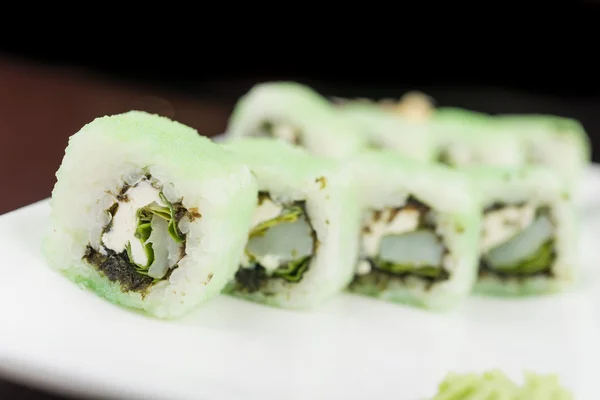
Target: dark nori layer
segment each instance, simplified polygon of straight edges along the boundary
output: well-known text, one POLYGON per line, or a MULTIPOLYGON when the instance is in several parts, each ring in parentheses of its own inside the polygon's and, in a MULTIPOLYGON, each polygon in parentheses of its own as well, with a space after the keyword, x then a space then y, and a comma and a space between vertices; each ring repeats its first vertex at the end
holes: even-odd
MULTIPOLYGON (((172 204, 173 212, 175 223, 175 227, 177 235, 185 240, 185 235, 180 231, 179 226, 180 221, 187 215, 189 214, 187 209, 185 208, 181 202, 177 202, 172 204)), ((190 220, 191 220, 196 217, 194 216, 190 216, 190 220)), ((181 246, 184 247, 186 246, 181 246)))
POLYGON ((355 275, 349 286, 352 290, 355 286, 372 285, 378 287, 379 291, 384 291, 391 281, 404 281, 411 276, 417 276, 426 283, 425 288, 427 290, 431 288, 434 284, 448 279, 450 276, 449 272, 444 269, 443 268, 437 277, 423 276, 415 274, 411 272, 401 273, 395 273, 378 268, 371 258, 365 259, 371 264, 371 270, 368 274, 362 275, 355 275))
POLYGON ((125 183, 121 189, 119 193, 116 197, 118 201, 123 202, 128 202, 129 200, 129 198, 127 194, 126 193, 130 186, 129 184, 125 183))
POLYGON ((432 222, 427 220, 429 214, 431 210, 431 208, 417 199, 411 195, 407 200, 406 204, 398 211, 400 211, 403 209, 414 209, 420 212, 419 223, 417 229, 428 229, 435 230, 435 226, 432 222))
MULTIPOLYGON (((113 218, 118 209, 119 205, 119 203, 114 203, 108 210, 108 211, 113 218)), ((106 225, 102 231, 102 234, 109 232, 112 230, 113 221, 111 217, 111 220, 107 225, 106 225)))
POLYGON ((439 152, 437 158, 436 156, 436 161, 441 164, 444 165, 451 167, 454 167, 454 164, 453 164, 447 149, 444 149, 439 152))
POLYGON ((521 207, 523 206, 527 203, 523 201, 524 202, 518 202, 511 204, 509 204, 501 202, 495 202, 486 207, 484 211, 484 214, 491 212, 500 210, 508 206, 521 207))
POLYGON ((255 264, 250 268, 240 267, 235 275, 235 283, 236 281, 235 290, 240 291, 251 293, 259 291, 270 277, 268 276, 264 267, 259 264, 255 264))
POLYGON ((175 221, 178 225, 181 220, 187 213, 187 211, 183 206, 181 203, 175 203, 174 202, 173 207, 175 211, 175 221))
POLYGON ((110 249, 106 249, 107 255, 104 255, 97 251, 92 246, 87 246, 86 252, 83 258, 89 263, 95 267, 112 282, 118 281, 123 292, 127 292, 131 291, 138 292, 145 292, 148 287, 153 283, 153 278, 149 276, 138 273, 135 267, 128 258, 126 251, 118 254, 110 249))
MULTIPOLYGON (((554 275, 553 271, 550 264, 546 269, 532 273, 526 274, 521 274, 502 271, 496 270, 490 267, 487 262, 481 259, 479 265, 479 269, 478 274, 480 278, 489 276, 493 276, 499 279, 504 280, 525 280, 536 276, 553 277, 554 275)), ((554 260, 556 257, 556 251, 552 251, 552 259, 554 260)))
POLYGON ((268 192, 267 192, 262 191, 258 193, 257 205, 262 205, 262 203, 266 200, 270 200, 270 196, 268 192))

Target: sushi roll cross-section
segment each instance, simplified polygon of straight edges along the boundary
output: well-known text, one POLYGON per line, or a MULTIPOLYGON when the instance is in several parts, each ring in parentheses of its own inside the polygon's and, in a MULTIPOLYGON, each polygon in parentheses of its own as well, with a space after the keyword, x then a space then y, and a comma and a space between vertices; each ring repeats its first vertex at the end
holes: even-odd
POLYGON ((267 82, 256 85, 238 101, 229 120, 225 135, 229 138, 237 138, 245 136, 269 137, 300 146, 317 155, 332 158, 342 158, 352 155, 367 145, 367 136, 350 121, 340 115, 336 107, 327 99, 309 87, 295 82, 267 82))
POLYGON ((349 291, 387 300, 441 310, 452 308, 461 302, 470 293, 476 276, 480 220, 478 193, 463 174, 446 167, 401 157, 391 151, 367 151, 347 162, 347 167, 355 177, 359 186, 359 196, 363 214, 361 248, 355 276, 349 287, 349 291))
POLYGON ((516 168, 474 167, 462 169, 480 189, 482 196, 482 227, 480 245, 479 277, 474 291, 481 293, 499 295, 516 295, 537 294, 560 291, 572 285, 577 277, 578 231, 578 218, 573 198, 565 181, 550 168, 538 166, 516 168))
POLYGON ((51 201, 51 228, 43 243, 43 251, 50 265, 74 281, 115 303, 142 310, 159 317, 177 317, 217 295, 232 277, 244 247, 247 229, 250 225, 257 191, 255 182, 248 168, 191 128, 166 118, 137 111, 97 118, 71 137, 59 170, 51 201))
POLYGON ((267 138, 242 138, 229 141, 224 145, 247 164, 257 179, 259 193, 256 199, 256 207, 244 254, 240 261, 240 267, 226 291, 236 296, 265 304, 287 308, 310 308, 320 304, 345 288, 352 278, 357 256, 360 231, 360 210, 356 197, 356 187, 340 165, 334 161, 313 155, 304 149, 284 142, 267 138))

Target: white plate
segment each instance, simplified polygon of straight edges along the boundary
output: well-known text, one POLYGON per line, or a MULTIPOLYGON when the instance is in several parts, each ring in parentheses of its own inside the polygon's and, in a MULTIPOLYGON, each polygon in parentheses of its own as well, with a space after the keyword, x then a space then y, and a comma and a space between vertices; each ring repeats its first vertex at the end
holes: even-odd
POLYGON ((448 371, 465 372, 499 368, 520 382, 524 370, 559 374, 562 383, 571 389, 579 400, 600 398, 598 375, 600 363, 600 275, 596 273, 600 232, 600 168, 590 168, 581 204, 585 216, 582 246, 584 280, 576 290, 559 295, 518 300, 471 297, 464 306, 449 314, 440 314, 346 294, 341 295, 317 310, 310 312, 286 311, 222 296, 179 321, 169 322, 156 320, 115 306, 73 284, 46 267, 39 250, 42 231, 45 227, 49 208, 46 200, 0 216, 0 373, 57 391, 79 394, 151 399, 367 399, 423 399, 433 395, 439 382, 448 371))

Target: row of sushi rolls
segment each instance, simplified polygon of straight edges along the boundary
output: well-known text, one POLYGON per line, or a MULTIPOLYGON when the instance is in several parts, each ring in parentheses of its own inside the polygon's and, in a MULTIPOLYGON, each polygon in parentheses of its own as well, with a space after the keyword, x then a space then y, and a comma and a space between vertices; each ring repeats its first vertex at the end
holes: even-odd
POLYGON ((51 198, 51 227, 42 244, 48 265, 114 304, 142 310, 156 318, 178 318, 222 293, 270 306, 291 309, 312 309, 344 291, 434 312, 455 309, 471 295, 504 296, 532 296, 566 291, 577 281, 579 216, 575 198, 591 155, 589 138, 579 121, 551 115, 492 115, 454 107, 438 107, 424 92, 403 93, 396 101, 330 98, 299 82, 279 81, 256 84, 237 101, 221 140, 212 140, 188 126, 162 116, 139 111, 99 117, 70 137, 51 198))
POLYGON ((140 110, 96 118, 70 137, 51 198, 51 228, 44 239, 43 252, 50 266, 117 305, 140 309, 157 318, 177 318, 223 293, 278 308, 299 309, 315 308, 340 292, 353 293, 431 311, 446 311, 457 307, 471 294, 494 296, 530 296, 565 291, 577 279, 579 216, 576 200, 578 188, 591 157, 589 139, 580 122, 562 117, 537 115, 491 115, 458 108, 436 107, 430 98, 421 92, 406 93, 395 102, 327 98, 304 83, 277 81, 256 84, 237 101, 221 139, 212 140, 180 122, 140 110))

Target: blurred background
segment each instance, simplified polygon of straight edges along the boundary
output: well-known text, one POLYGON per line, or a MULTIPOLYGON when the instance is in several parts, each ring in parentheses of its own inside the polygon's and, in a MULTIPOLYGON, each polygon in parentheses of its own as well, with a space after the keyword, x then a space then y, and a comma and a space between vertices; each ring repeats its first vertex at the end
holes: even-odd
MULTIPOLYGON (((0 179, 8 186, 0 200, 0 214, 49 196, 54 182, 54 174, 60 163, 68 137, 97 116, 139 109, 159 113, 196 128, 201 134, 212 136, 223 132, 235 102, 257 82, 278 79, 296 80, 310 85, 325 95, 347 97, 398 98, 408 90, 423 90, 443 106, 456 106, 493 113, 551 113, 580 119, 597 146, 600 129, 600 81, 595 51, 598 46, 588 47, 587 43, 598 39, 596 7, 579 5, 581 27, 547 30, 534 26, 538 32, 499 47, 488 42, 479 45, 471 40, 470 45, 441 47, 438 53, 406 57, 406 51, 378 53, 376 46, 356 52, 330 53, 323 42, 318 48, 295 47, 293 52, 282 52, 276 63, 269 54, 241 50, 237 58, 208 47, 200 54, 189 52, 166 52, 162 58, 144 50, 117 51, 109 46, 77 46, 69 42, 24 47, 4 45, 0 50, 0 179)), ((564 11, 563 21, 569 19, 569 13, 564 11)), ((598 161, 599 153, 594 150, 594 160, 598 161)))
MULTIPOLYGON (((598 8, 595 2, 573 2, 560 11, 561 24, 549 20, 546 27, 510 43, 478 43, 472 38, 461 47, 456 41, 437 34, 435 54, 407 57, 407 33, 397 32, 398 42, 383 52, 375 47, 362 48, 360 52, 338 38, 344 54, 330 51, 335 42, 320 43, 324 56, 318 56, 316 46, 294 46, 292 51, 253 52, 240 45, 239 54, 230 54, 226 57, 207 47, 198 52, 165 52, 164 56, 158 57, 159 52, 127 49, 117 52, 108 46, 77 46, 71 43, 31 46, 1 45, 0 51, 0 181, 4 184, 0 201, 0 215, 51 195, 55 172, 60 164, 68 138, 95 117, 137 109, 158 113, 194 127, 203 135, 212 136, 222 133, 237 99, 258 82, 279 79, 294 80, 310 85, 325 96, 383 98, 398 98, 407 91, 420 90, 432 96, 438 105, 462 107, 490 113, 549 113, 575 118, 581 121, 592 139, 594 161, 600 161, 600 81, 596 59, 598 32, 598 8), (566 28, 568 21, 577 21, 573 28, 566 28)), ((0 377, 0 398, 59 399, 0 377)), ((503 29, 514 28, 505 21, 503 29)))
MULTIPOLYGON (((196 128, 201 134, 212 136, 223 132, 236 100, 259 81, 288 79, 306 83, 327 96, 385 98, 398 98, 408 90, 421 90, 433 97, 441 106, 456 106, 493 113, 552 113, 579 119, 597 144, 597 136, 600 131, 600 81, 594 51, 574 55, 567 47, 583 43, 567 41, 564 46, 557 45, 551 52, 537 49, 531 52, 496 52, 497 57, 478 60, 473 55, 461 59, 459 54, 448 54, 446 58, 401 59, 372 57, 365 68, 358 68, 350 57, 341 57, 333 64, 327 58, 321 66, 287 62, 270 67, 268 62, 248 62, 238 69, 217 67, 227 65, 225 60, 202 68, 192 55, 159 59, 133 53, 116 56, 109 50, 86 47, 74 51, 70 46, 52 47, 50 51, 33 48, 0 49, 0 180, 8 185, 7 194, 0 197, 0 214, 49 196, 54 182, 54 173, 59 166, 68 137, 96 117, 136 109, 146 110, 170 117, 196 128), (21 179, 14 179, 16 171, 21 179)), ((298 59, 309 57, 307 53, 301 52, 298 59)))

